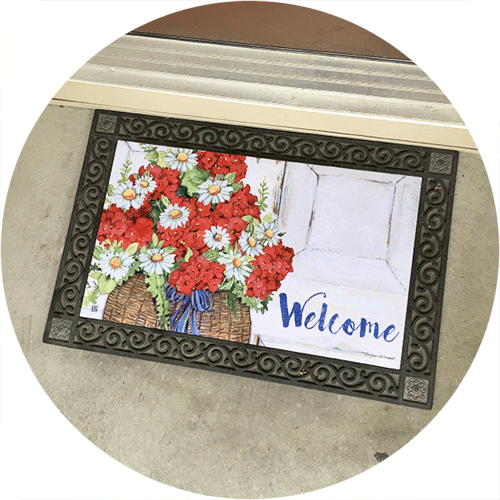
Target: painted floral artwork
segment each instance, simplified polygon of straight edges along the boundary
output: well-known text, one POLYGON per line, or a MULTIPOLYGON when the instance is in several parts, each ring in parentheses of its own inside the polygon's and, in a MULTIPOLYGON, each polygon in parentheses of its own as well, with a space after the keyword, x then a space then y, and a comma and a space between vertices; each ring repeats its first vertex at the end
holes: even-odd
POLYGON ((217 335, 217 330, 222 330, 222 338, 248 342, 251 332, 248 308, 263 314, 287 274, 293 271, 294 249, 283 245, 276 215, 268 209, 267 201, 269 193, 265 179, 260 185, 256 196, 245 182, 248 167, 243 156, 171 147, 165 148, 140 143, 143 164, 139 166, 127 158, 111 180, 99 228, 83 307, 92 309, 100 297, 111 294, 104 311, 104 318, 126 323, 141 324, 184 333, 217 335), (209 321, 209 330, 203 327, 208 315, 215 315, 215 308, 228 310, 233 315, 232 328, 238 331, 224 334, 226 326, 209 321), (109 301, 130 281, 140 280, 142 286, 122 294, 124 303, 116 305, 110 313, 109 301), (144 301, 154 304, 154 318, 144 318, 144 301), (133 305, 129 296, 142 290, 142 295, 133 305), (137 316, 129 316, 124 309, 135 305, 137 316))
POLYGON ((401 361, 421 183, 420 177, 331 166, 313 165, 184 148, 118 141, 81 312, 83 317, 252 344, 397 369, 401 361))

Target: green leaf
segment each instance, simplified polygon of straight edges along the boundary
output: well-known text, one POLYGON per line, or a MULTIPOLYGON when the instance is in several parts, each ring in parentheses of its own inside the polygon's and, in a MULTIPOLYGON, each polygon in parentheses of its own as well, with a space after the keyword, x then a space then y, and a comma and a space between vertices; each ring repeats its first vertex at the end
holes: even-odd
POLYGON ((89 274, 89 277, 95 280, 98 280, 103 274, 103 273, 98 271, 94 271, 89 274))
POLYGON ((157 289, 159 288, 158 277, 159 276, 155 273, 154 273, 150 275, 151 284, 157 289))
POLYGON ((242 303, 246 305, 252 309, 257 312, 259 311, 260 300, 256 297, 251 297, 243 296, 241 299, 242 303))
POLYGON ((151 150, 153 151, 150 151, 146 154, 145 159, 149 161, 155 161, 158 157, 158 152, 155 150, 151 150))
POLYGON ((97 245, 94 248, 93 253, 93 257, 99 260, 99 259, 101 255, 104 251, 102 248, 97 245))
POLYGON ((112 292, 117 285, 117 282, 113 279, 105 275, 103 275, 98 279, 98 283, 99 293, 102 294, 108 294, 112 292))
POLYGON ((241 218, 245 221, 245 222, 250 223, 254 225, 258 225, 259 223, 258 219, 254 218, 255 217, 248 215, 246 215, 241 218))
POLYGON ((259 195, 257 204, 258 204, 260 211, 262 212, 266 210, 268 205, 266 203, 267 198, 269 194, 269 192, 267 184, 265 177, 263 181, 263 182, 260 183, 260 186, 258 190, 259 195))
POLYGON ((231 311, 235 317, 236 318, 237 318, 238 306, 238 300, 236 296, 230 289, 227 294, 226 302, 231 311))
POLYGON ((261 302, 261 306, 259 310, 259 313, 260 311, 263 315, 267 310, 268 312, 268 306, 269 302, 271 302, 273 298, 273 293, 271 293, 261 302))
POLYGON ((127 253, 131 255, 135 254, 137 252, 139 244, 140 243, 136 242, 131 244, 127 247, 126 252, 127 253))
POLYGON ((225 175, 224 179, 226 180, 228 185, 234 184, 236 176, 236 172, 232 172, 230 173, 225 175))
POLYGON ((89 307, 91 303, 96 304, 99 294, 98 289, 98 285, 97 283, 91 288, 89 287, 88 291, 84 299, 83 304, 85 307, 89 307))
POLYGON ((161 326, 165 329, 169 329, 169 318, 168 316, 170 304, 166 297, 164 290, 167 280, 166 276, 153 274, 145 277, 148 286, 147 290, 151 293, 155 300, 156 309, 161 326))
POLYGON ((114 189, 113 185, 109 184, 108 187, 107 191, 107 195, 111 197, 114 195, 114 189))
POLYGON ((243 290, 244 286, 243 283, 238 280, 236 280, 232 291, 236 296, 240 297, 243 296, 243 290))
POLYGON ((157 153, 157 157, 158 156, 156 161, 159 166, 163 168, 170 168, 170 165, 165 159, 167 153, 164 151, 160 151, 157 153))
POLYGON ((95 303, 96 301, 97 300, 93 301, 94 297, 91 291, 84 299, 83 304, 84 307, 89 307, 91 303, 95 303))
POLYGON ((153 245, 157 245, 158 243, 158 237, 156 233, 153 233, 152 240, 153 245))
POLYGON ((271 213, 266 214, 262 220, 262 222, 267 222, 272 223, 274 220, 274 214, 270 212, 271 213))
MULTIPOLYGON (((177 249, 173 246, 170 246, 163 249, 166 254, 170 254, 176 250, 177 249)), ((163 244, 163 242, 159 242, 159 244, 163 244)), ((190 250, 189 248, 188 252, 190 250)), ((161 248, 161 245, 160 246, 161 248)))
POLYGON ((187 197, 189 196, 187 187, 182 185, 176 190, 175 194, 180 197, 187 197))
POLYGON ((188 169, 185 173, 181 183, 181 186, 185 187, 189 196, 194 196, 194 194, 198 192, 198 187, 210 177, 210 171, 204 170, 195 167, 191 169, 188 169))
POLYGON ((165 208, 169 206, 171 203, 169 199, 164 195, 162 195, 161 199, 162 203, 165 207, 165 208))
POLYGON ((132 169, 131 167, 132 163, 132 162, 128 157, 123 164, 120 170, 121 176, 119 181, 120 185, 128 181, 128 176, 132 169))
POLYGON ((153 220, 156 225, 158 223, 160 218, 161 212, 158 208, 159 207, 154 206, 152 209, 151 213, 150 211, 150 216, 153 220))
POLYGON ((234 183, 230 186, 232 187, 234 192, 236 192, 243 187, 243 184, 235 183, 234 183))
POLYGON ((246 228, 246 232, 247 232, 252 235, 253 235, 253 234, 255 230, 255 228, 253 224, 248 224, 246 228))
POLYGON ((234 287, 236 279, 233 277, 229 279, 226 278, 219 286, 219 290, 232 290, 234 287))
POLYGON ((185 261, 183 262, 188 262, 188 261, 193 254, 193 252, 191 248, 188 248, 186 255, 183 260, 185 261))
POLYGON ((208 261, 212 262, 217 261, 218 257, 219 259, 220 252, 216 249, 215 248, 207 251, 203 254, 203 258, 204 256, 208 261))

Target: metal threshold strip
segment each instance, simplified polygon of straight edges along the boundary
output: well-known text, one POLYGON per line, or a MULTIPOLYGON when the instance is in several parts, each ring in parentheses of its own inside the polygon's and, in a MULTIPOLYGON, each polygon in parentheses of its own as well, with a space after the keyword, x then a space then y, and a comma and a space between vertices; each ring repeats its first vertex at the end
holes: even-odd
POLYGON ((55 96, 54 103, 106 108, 206 120, 362 137, 401 142, 409 142, 471 150, 475 146, 458 113, 431 79, 414 64, 329 55, 172 39, 125 35, 108 46, 92 58, 77 71, 55 96))

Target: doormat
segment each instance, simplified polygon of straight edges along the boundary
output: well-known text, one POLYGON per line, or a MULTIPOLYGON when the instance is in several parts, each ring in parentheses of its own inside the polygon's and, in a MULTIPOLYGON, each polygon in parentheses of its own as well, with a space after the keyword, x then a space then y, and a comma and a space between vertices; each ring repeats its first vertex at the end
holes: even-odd
POLYGON ((333 137, 97 110, 94 116, 70 224, 44 336, 45 343, 160 362, 178 364, 427 409, 432 406, 447 255, 458 152, 333 137))

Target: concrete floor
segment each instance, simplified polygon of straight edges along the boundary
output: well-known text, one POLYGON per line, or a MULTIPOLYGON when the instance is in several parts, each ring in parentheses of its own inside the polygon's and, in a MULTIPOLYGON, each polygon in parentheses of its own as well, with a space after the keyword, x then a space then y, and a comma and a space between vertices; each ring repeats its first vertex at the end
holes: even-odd
POLYGON ((198 370, 64 348, 42 343, 42 336, 75 195, 93 111, 89 110, 48 106, 34 128, 21 154, 8 194, 3 225, 2 263, 5 291, 14 328, 32 370, 53 402, 81 433, 115 459, 146 476, 175 487, 207 495, 236 498, 264 498, 296 494, 329 486, 355 475, 377 464, 377 459, 396 452, 428 424, 453 394, 472 362, 484 334, 492 306, 498 266, 498 230, 492 195, 486 172, 478 155, 462 154, 460 158, 447 272, 434 408, 427 411, 198 370), (31 241, 30 247, 16 244, 22 237, 31 241))

